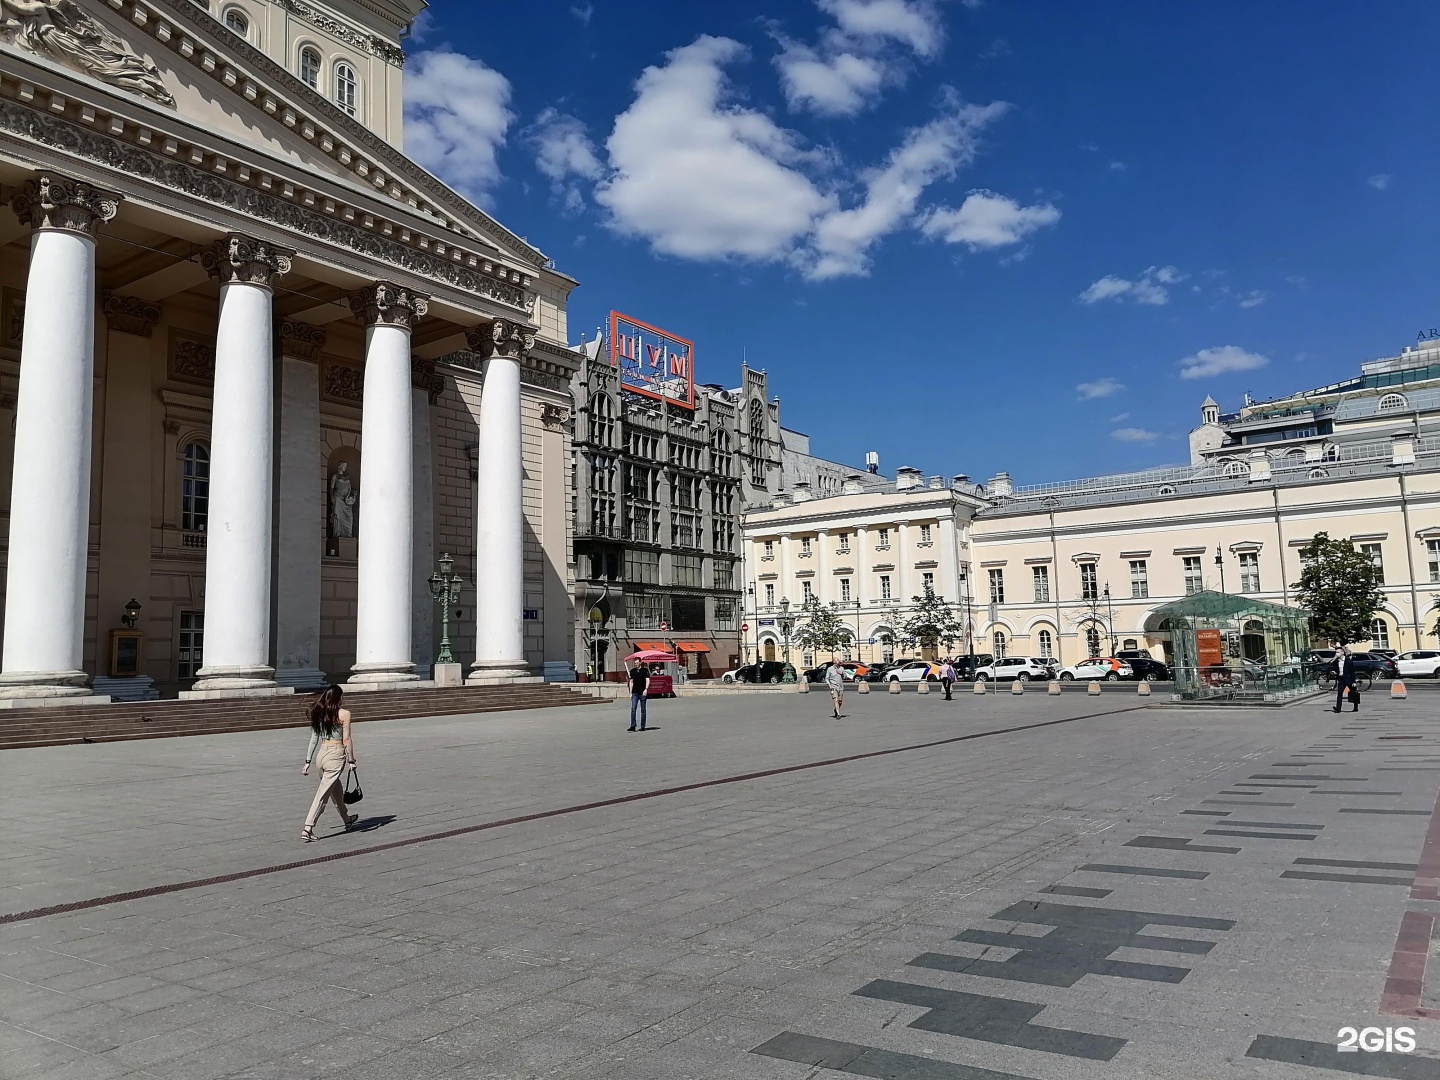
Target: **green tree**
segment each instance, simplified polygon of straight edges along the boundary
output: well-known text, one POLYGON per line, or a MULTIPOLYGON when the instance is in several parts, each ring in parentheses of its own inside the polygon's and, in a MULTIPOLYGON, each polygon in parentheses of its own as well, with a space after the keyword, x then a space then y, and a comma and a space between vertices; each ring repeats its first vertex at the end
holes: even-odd
POLYGON ((921 647, 938 652, 942 643, 947 650, 964 637, 964 626, 944 597, 927 589, 925 596, 913 596, 914 608, 899 626, 905 638, 921 647))
POLYGON ((836 604, 822 605, 813 596, 801 610, 805 621, 798 626, 791 640, 802 648, 815 654, 818 663, 827 659, 823 654, 832 653, 842 648, 851 635, 842 622, 836 604))
POLYGON ((1382 572, 1369 556, 1355 549, 1350 540, 1332 539, 1324 532, 1319 532, 1299 551, 1303 569, 1299 582, 1294 584, 1300 604, 1310 612, 1310 630, 1315 640, 1345 643, 1369 640, 1374 612, 1382 605, 1384 597, 1380 588, 1382 572))

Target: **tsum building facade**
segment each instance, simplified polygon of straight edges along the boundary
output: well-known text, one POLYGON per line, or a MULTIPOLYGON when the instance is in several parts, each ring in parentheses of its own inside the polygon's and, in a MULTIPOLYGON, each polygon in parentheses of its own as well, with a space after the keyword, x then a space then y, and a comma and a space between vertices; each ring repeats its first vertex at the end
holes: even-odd
POLYGON ((569 503, 569 381, 579 359, 566 345, 565 300, 575 284, 532 247, 406 158, 401 147, 402 36, 422 0, 350 1, 51 0, 8 11, 13 30, 0 45, 0 193, 10 208, 0 221, 0 416, 0 505, 4 509, 5 613, 0 699, 11 704, 115 694, 271 694, 345 681, 358 688, 412 685, 429 677, 438 628, 427 579, 443 551, 466 581, 450 636, 472 682, 573 678, 569 503), (135 674, 112 679, 117 640, 135 674))

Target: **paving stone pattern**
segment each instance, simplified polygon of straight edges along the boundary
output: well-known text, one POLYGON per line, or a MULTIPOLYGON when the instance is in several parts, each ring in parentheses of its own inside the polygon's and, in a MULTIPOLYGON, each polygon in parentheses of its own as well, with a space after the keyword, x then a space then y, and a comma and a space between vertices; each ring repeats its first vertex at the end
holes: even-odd
POLYGON ((316 780, 297 775, 304 742, 294 731, 18 751, 0 757, 0 915, 264 869, 260 875, 0 925, 0 1080, 107 1078, 593 1078, 620 1080, 809 1080, 850 1075, 911 1080, 1115 1080, 1363 1075, 1440 1079, 1440 1019, 1379 1014, 1382 993, 1422 992, 1425 945, 1408 945, 1423 974, 1387 984, 1402 920, 1440 906, 1411 896, 1434 871, 1425 846, 1439 781, 1440 727, 1422 701, 1370 700, 1359 717, 1309 705, 1283 710, 1138 710, 1133 692, 1101 696, 865 697, 835 722, 810 697, 774 695, 653 702, 654 732, 627 734, 621 706, 401 722, 361 728, 358 750, 367 794, 361 830, 300 846, 298 830, 316 780), (1071 722, 636 799, 654 791, 1065 718, 1071 722), (1415 1027, 1416 1054, 1337 1052, 1340 1026, 1415 1027), (595 808, 454 835, 454 830, 590 803, 595 808), (284 869, 289 863, 396 842, 402 845, 284 869))

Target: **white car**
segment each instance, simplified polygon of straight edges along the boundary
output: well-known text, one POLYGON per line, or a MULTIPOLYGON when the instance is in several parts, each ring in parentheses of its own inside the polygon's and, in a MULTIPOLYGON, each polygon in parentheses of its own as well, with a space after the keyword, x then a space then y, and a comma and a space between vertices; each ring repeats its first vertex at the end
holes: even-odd
POLYGON ((1393 659, 1400 677, 1440 677, 1440 652, 1427 650, 1413 650, 1399 654, 1393 659))
POLYGON ((994 680, 998 681, 1013 680, 1023 682, 1033 680, 1047 680, 1050 676, 1050 668, 1029 657, 1005 657, 997 660, 991 664, 979 667, 975 674, 975 681, 994 680))
POLYGON ((1060 669, 1058 677, 1061 681, 1088 680, 1116 681, 1122 678, 1132 678, 1133 670, 1129 663, 1113 658, 1100 657, 1088 659, 1077 664, 1060 669))
POLYGON ((939 665, 928 661, 913 661, 899 666, 886 672, 885 676, 886 682, 918 683, 923 680, 934 682, 939 680, 939 665))

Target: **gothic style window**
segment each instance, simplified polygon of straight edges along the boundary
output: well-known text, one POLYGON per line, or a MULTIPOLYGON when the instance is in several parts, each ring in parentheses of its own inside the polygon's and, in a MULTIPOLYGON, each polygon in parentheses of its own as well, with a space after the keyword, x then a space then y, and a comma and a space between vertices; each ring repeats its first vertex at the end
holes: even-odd
POLYGON ((314 89, 319 89, 319 84, 321 61, 320 53, 315 49, 307 46, 301 50, 299 62, 299 75, 302 81, 314 89))
POLYGON ((190 443, 185 446, 183 452, 181 506, 181 529, 186 532, 205 532, 208 519, 209 457, 207 448, 199 443, 190 443))
POLYGON ((358 79, 354 68, 348 63, 342 61, 335 66, 335 101, 340 108, 352 117, 358 114, 358 79))

